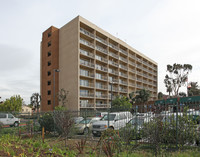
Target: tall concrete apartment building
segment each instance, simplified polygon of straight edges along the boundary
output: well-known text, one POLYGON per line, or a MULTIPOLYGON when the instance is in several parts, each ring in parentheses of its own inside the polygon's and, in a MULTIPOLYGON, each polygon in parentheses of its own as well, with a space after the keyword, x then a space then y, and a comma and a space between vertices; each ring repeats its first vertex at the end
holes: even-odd
POLYGON ((110 107, 111 101, 111 89, 113 94, 112 96, 113 100, 118 95, 128 96, 128 93, 142 89, 150 90, 152 98, 150 99, 156 99, 157 95, 157 63, 133 48, 121 40, 113 36, 87 20, 80 16, 77 17, 59 29, 52 26, 43 32, 41 46, 41 94, 42 98, 41 105, 41 110, 44 111, 53 110, 54 106, 58 106, 57 94, 59 90, 63 88, 67 91, 69 91, 68 100, 66 104, 68 109, 72 110, 97 109, 104 109, 110 107))

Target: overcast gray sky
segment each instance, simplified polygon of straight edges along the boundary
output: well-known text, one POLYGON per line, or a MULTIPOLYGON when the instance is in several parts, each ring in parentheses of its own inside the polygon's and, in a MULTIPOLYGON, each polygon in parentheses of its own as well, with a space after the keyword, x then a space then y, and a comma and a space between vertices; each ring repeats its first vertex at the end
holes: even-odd
MULTIPOLYGON (((40 43, 43 32, 52 25, 59 28, 77 16, 80 15, 98 26, 108 32, 126 42, 131 46, 158 63, 158 91, 165 93, 166 90, 163 83, 164 77, 166 74, 166 65, 176 63, 184 64, 185 63, 193 65, 193 70, 189 77, 189 81, 195 81, 200 82, 200 66, 199 62, 200 58, 200 0, 72 0, 12 0, 0 0, 0 88, 0 95, 3 100, 14 95, 20 95, 28 105, 31 94, 36 92, 40 92, 40 43)), ((184 91, 185 87, 181 89, 184 91)))

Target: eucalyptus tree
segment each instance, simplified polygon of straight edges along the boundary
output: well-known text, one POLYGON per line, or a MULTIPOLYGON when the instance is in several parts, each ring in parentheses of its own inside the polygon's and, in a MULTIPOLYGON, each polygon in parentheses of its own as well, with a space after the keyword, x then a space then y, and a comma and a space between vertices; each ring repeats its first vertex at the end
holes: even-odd
POLYGON ((167 73, 164 80, 165 85, 167 89, 167 93, 168 91, 170 96, 171 92, 173 96, 178 96, 179 91, 180 87, 184 86, 188 80, 189 71, 190 73, 192 70, 192 65, 188 64, 176 64, 176 63, 172 65, 167 65, 167 73))

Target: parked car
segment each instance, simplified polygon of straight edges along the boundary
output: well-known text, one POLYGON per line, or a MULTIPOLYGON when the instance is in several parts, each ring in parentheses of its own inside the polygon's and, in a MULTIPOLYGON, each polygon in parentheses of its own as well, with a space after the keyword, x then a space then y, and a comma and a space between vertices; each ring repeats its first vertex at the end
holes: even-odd
POLYGON ((95 122, 99 121, 101 118, 99 117, 89 117, 85 119, 84 119, 77 124, 75 126, 76 133, 81 134, 88 134, 92 127, 92 124, 95 122))
POLYGON ((132 126, 132 128, 136 127, 136 125, 138 130, 142 129, 142 128, 144 124, 144 123, 148 123, 154 118, 152 117, 143 117, 139 116, 141 117, 135 117, 130 120, 127 124, 128 125, 132 126))
POLYGON ((97 112, 96 115, 96 117, 102 117, 106 114, 108 114, 108 112, 97 112))
POLYGON ((75 124, 77 124, 85 118, 81 117, 73 117, 73 120, 75 124))
POLYGON ((118 130, 123 127, 127 125, 125 124, 132 118, 132 114, 129 112, 112 112, 114 113, 110 113, 105 115, 104 116, 100 121, 96 122, 93 123, 92 128, 92 132, 94 136, 100 136, 102 132, 109 128, 116 130, 118 130), (109 124, 108 126, 108 122, 109 120, 109 124))
POLYGON ((0 122, 4 125, 8 125, 17 127, 17 125, 18 127, 20 123, 20 119, 13 116, 12 114, 8 113, 0 113, 0 122))

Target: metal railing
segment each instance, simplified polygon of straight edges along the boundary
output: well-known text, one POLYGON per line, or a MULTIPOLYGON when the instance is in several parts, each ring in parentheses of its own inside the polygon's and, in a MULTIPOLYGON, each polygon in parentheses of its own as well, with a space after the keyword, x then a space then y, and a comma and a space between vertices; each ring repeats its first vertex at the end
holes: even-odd
POLYGON ((92 48, 94 48, 94 44, 84 39, 80 38, 80 43, 81 43, 92 48))
POLYGON ((92 34, 92 33, 88 31, 83 28, 80 28, 80 32, 90 37, 94 38, 94 34, 92 34))

